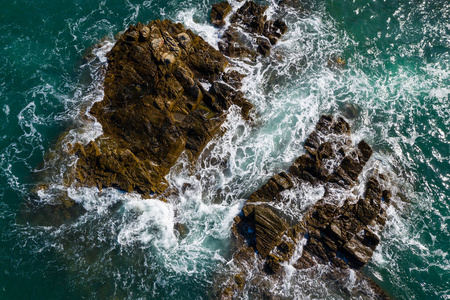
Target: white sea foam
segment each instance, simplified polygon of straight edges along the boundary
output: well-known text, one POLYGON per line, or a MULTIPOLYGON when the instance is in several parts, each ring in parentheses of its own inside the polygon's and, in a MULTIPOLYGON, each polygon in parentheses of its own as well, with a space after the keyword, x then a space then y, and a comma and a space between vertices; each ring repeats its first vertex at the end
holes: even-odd
POLYGON ((216 29, 203 18, 202 17, 200 22, 195 16, 198 10, 194 9, 189 9, 187 10, 183 10, 178 13, 176 17, 176 20, 182 23, 185 27, 190 29, 207 41, 211 45, 218 50, 218 42, 220 41, 219 37, 219 33, 217 29, 216 29))
MULTIPOLYGON (((421 201, 425 212, 434 200, 428 195, 415 195, 413 186, 419 176, 411 171, 414 159, 427 160, 421 151, 414 153, 422 131, 413 124, 406 130, 408 119, 424 111, 445 113, 449 92, 444 82, 449 76, 447 69, 432 63, 424 65, 422 75, 402 66, 395 70, 385 70, 380 63, 382 52, 375 48, 346 57, 343 50, 358 46, 347 33, 320 12, 302 18, 292 9, 286 13, 289 30, 273 49, 269 59, 259 59, 255 62, 232 59, 232 68, 244 73, 243 90, 246 96, 255 106, 252 122, 244 122, 237 107, 232 107, 223 126, 224 135, 211 141, 194 167, 182 157, 167 177, 171 187, 180 192, 167 198, 167 203, 109 189, 68 188, 68 195, 87 210, 87 214, 72 225, 64 225, 54 233, 64 241, 56 246, 78 272, 111 271, 115 286, 136 285, 157 297, 159 289, 172 289, 186 276, 198 276, 198 282, 211 282, 211 270, 226 264, 230 257, 228 250, 231 224, 248 196, 273 175, 288 168, 295 158, 304 153, 302 145, 321 113, 342 113, 343 104, 354 104, 358 112, 351 121, 354 144, 363 138, 374 146, 375 153, 359 180, 363 182, 376 170, 389 174, 394 183, 392 205, 388 210, 388 224, 370 265, 376 278, 402 286, 401 266, 396 261, 402 251, 412 250, 416 256, 436 259, 438 268, 447 268, 449 258, 445 252, 431 251, 431 246, 422 241, 412 222, 405 220, 409 204, 403 202, 397 194, 403 192, 414 203, 421 201), (345 70, 327 67, 328 58, 341 54, 348 62, 345 70), (434 103, 432 107, 418 101, 423 92, 434 103), (176 223, 186 226, 188 232, 182 236, 177 232, 176 223), (125 269, 114 269, 116 259, 131 266, 125 269), (148 272, 155 274, 156 280, 147 282, 148 272), (434 78, 439 81, 436 85, 428 78, 434 78), (108 259, 118 249, 116 257, 108 259), (75 240, 68 243, 66 236, 75 240), (387 270, 387 274, 375 270, 387 270)), ((301 271, 293 267, 306 240, 302 240, 290 262, 284 263, 285 281, 273 283, 273 293, 289 298, 340 299, 341 295, 319 278, 330 269, 326 266, 301 271)), ((103 99, 102 81, 107 52, 112 46, 112 41, 105 41, 101 47, 93 50, 94 58, 86 64, 94 80, 87 91, 79 91, 71 101, 85 105, 83 111, 87 112, 94 101, 103 99)), ((223 31, 208 24, 206 18, 197 18, 195 9, 181 9, 174 18, 196 32, 216 48, 223 31)), ((288 214, 296 218, 324 194, 323 187, 305 186, 285 192, 283 198, 294 207, 288 214)), ((46 120, 35 114, 35 103, 31 102, 19 113, 19 122, 27 142, 34 147, 42 144, 35 126, 46 120)), ((65 141, 86 143, 102 134, 101 125, 87 113, 82 130, 71 130, 65 141)), ((13 145, 0 155, 2 168, 7 175, 11 186, 19 184, 5 155, 21 155, 18 146, 13 145)), ((51 202, 58 193, 65 190, 61 176, 55 185, 37 193, 43 201, 51 202)), ((345 195, 329 190, 334 202, 340 202, 349 197, 355 199, 363 195, 363 188, 345 195)), ((124 22, 135 21, 141 7, 127 2, 130 15, 124 22)), ((431 124, 430 135, 443 138, 447 130, 438 124, 431 124)), ((347 289, 356 288, 355 275, 350 271, 347 289)), ((440 149, 433 149, 433 156, 445 161, 445 153, 440 149)), ((441 215, 440 231, 448 232, 447 219, 441 215)), ((407 26, 400 10, 392 18, 400 18, 400 27, 407 26)), ((272 4, 266 14, 276 17, 278 8, 272 4)), ((32 93, 47 93, 52 86, 44 86, 32 93)), ((243 3, 232 1, 234 11, 243 3)), ((404 55, 415 54, 408 49, 404 49, 404 55)), ((439 172, 431 163, 429 169, 439 172)), ((440 237, 431 237, 434 243, 440 237)), ((287 207, 280 203, 279 210, 287 207)), ((10 108, 2 110, 8 115, 10 108)))
POLYGON ((8 116, 10 112, 10 110, 9 106, 5 104, 3 107, 3 112, 8 116))
POLYGON ((174 247, 177 243, 177 239, 174 233, 174 213, 172 205, 163 202, 155 199, 135 199, 129 200, 124 204, 124 214, 135 214, 132 221, 123 226, 118 235, 118 242, 123 245, 130 244, 137 242, 146 244, 151 242, 160 249, 166 249, 174 247))

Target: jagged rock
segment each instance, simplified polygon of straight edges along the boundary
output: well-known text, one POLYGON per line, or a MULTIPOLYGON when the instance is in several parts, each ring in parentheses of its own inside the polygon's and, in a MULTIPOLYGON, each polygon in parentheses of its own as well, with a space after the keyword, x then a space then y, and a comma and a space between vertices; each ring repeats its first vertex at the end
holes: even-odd
MULTIPOLYGON (((255 58, 259 52, 262 56, 269 56, 270 50, 287 30, 287 26, 285 22, 279 19, 273 20, 268 20, 264 14, 268 6, 261 6, 253 1, 248 1, 244 3, 230 19, 231 23, 222 36, 222 40, 219 44, 219 50, 226 55, 230 57, 246 57, 255 58), (252 41, 256 39, 256 44, 252 41), (246 33, 245 35, 242 31, 246 33)), ((213 10, 211 14, 211 22, 215 24, 219 22, 220 26, 224 26, 223 19, 216 20, 216 16, 213 20, 213 14, 216 15, 217 8, 213 6, 213 10)), ((216 5, 224 6, 223 2, 216 5)))
MULTIPOLYGON (((357 200, 350 198, 337 202, 327 190, 341 190, 344 194, 358 183, 358 178, 372 154, 372 148, 363 140, 354 147, 350 139, 350 125, 343 119, 330 116, 322 116, 316 125, 315 129, 305 141, 305 148, 308 153, 297 158, 289 169, 289 173, 284 172, 275 175, 249 197, 239 216, 235 218, 232 231, 238 253, 246 252, 245 256, 234 254, 233 261, 240 271, 245 273, 247 264, 243 260, 251 258, 253 265, 260 265, 259 269, 269 276, 280 273, 282 263, 291 259, 300 241, 306 238, 306 243, 303 248, 302 255, 294 264, 295 268, 306 269, 319 264, 330 264, 334 267, 343 269, 352 268, 358 270, 369 261, 379 241, 379 235, 385 223, 386 215, 385 211, 390 200, 390 192, 382 189, 382 182, 385 178, 381 173, 378 177, 372 176, 367 183, 364 197, 357 200), (283 202, 283 192, 307 183, 315 185, 323 185, 325 191, 323 198, 311 206, 302 216, 287 220, 283 213, 274 208, 278 203, 283 202), (255 250, 257 260, 247 253, 255 250)), ((339 283, 339 272, 332 272, 328 276, 339 283)), ((229 290, 239 289, 230 295, 238 295, 243 287, 234 286, 229 290)), ((388 297, 375 289, 382 299, 388 297)), ((357 273, 360 280, 366 280, 361 273, 357 273)))
POLYGON ((218 133, 228 108, 233 104, 241 106, 243 116, 247 117, 252 106, 243 96, 242 92, 238 91, 241 75, 236 72, 226 73, 227 59, 198 36, 180 24, 158 20, 145 25, 130 26, 120 37, 108 55, 108 65, 104 85, 105 95, 103 100, 94 104, 89 112, 102 124, 104 135, 86 145, 76 144, 71 146, 71 152, 79 156, 74 171, 66 177, 69 185, 73 182, 82 186, 115 187, 125 191, 135 191, 147 196, 164 191, 168 184, 164 178, 184 150, 192 161, 197 158, 207 143, 218 133), (206 83, 212 87, 207 91, 201 82, 206 83), (222 80, 234 84, 221 84, 222 80))
POLYGON ((248 229, 254 232, 255 246, 256 252, 257 250, 261 257, 265 258, 269 253, 280 241, 282 235, 287 228, 286 221, 281 218, 268 206, 257 205, 248 207, 244 214, 246 218, 252 220, 248 229), (251 207, 251 212, 249 212, 251 207))
POLYGON ((211 21, 211 23, 219 27, 221 27, 225 25, 225 21, 224 20, 231 10, 231 5, 226 1, 212 5, 212 10, 210 15, 211 21))

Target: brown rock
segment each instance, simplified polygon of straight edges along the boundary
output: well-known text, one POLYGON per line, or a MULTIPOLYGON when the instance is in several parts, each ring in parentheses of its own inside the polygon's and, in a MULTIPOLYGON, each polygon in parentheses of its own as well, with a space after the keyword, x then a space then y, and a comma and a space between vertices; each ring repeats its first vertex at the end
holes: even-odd
POLYGON ((258 45, 257 51, 263 56, 265 57, 269 55, 270 54, 270 50, 271 46, 268 41, 262 40, 261 40, 258 45))
MULTIPOLYGON (((226 55, 230 57, 247 57, 253 59, 259 54, 263 56, 269 56, 271 48, 287 30, 287 26, 285 22, 279 19, 275 20, 268 20, 264 13, 268 6, 261 6, 253 1, 246 1, 230 19, 231 24, 223 34, 222 40, 219 44, 219 50, 226 55), (242 29, 249 34, 241 34, 242 29), (255 45, 253 40, 258 41, 255 45)), ((223 26, 223 22, 221 18, 215 16, 221 14, 216 12, 216 9, 213 5, 213 10, 211 14, 211 19, 213 23, 219 26, 223 26)), ((218 4, 222 5, 223 2, 218 4)))
POLYGON ((278 273, 281 268, 281 264, 282 260, 281 258, 275 255, 271 254, 269 254, 266 261, 265 266, 265 271, 269 274, 274 274, 278 273))
POLYGON ((224 56, 191 31, 186 29, 180 24, 158 20, 146 25, 131 26, 118 40, 108 55, 108 67, 104 84, 105 96, 103 100, 94 104, 90 111, 102 125, 104 132, 103 136, 85 146, 76 143, 72 151, 79 157, 74 173, 78 185, 103 187, 114 187, 127 191, 136 191, 146 196, 163 192, 167 186, 164 177, 184 150, 192 161, 196 159, 210 139, 220 132, 219 127, 225 119, 226 110, 233 104, 240 106, 246 118, 251 106, 237 90, 227 90, 221 89, 206 91, 198 81, 207 82, 212 85, 221 78, 228 63, 224 56), (210 100, 216 98, 218 105, 210 100))
POLYGON ((231 10, 231 5, 226 1, 212 5, 212 10, 210 15, 211 23, 219 27, 223 27, 225 24, 225 18, 229 13, 231 10))
POLYGON ((190 230, 189 229, 186 224, 179 223, 175 223, 174 226, 174 228, 177 232, 180 238, 180 239, 184 239, 189 233, 190 230))
MULTIPOLYGON (((348 189, 358 183, 357 178, 372 154, 372 148, 363 140, 356 146, 352 145, 350 138, 350 127, 344 119, 323 115, 319 120, 315 129, 304 143, 308 153, 297 158, 289 169, 289 173, 282 172, 275 175, 249 197, 239 216, 234 219, 233 232, 238 250, 232 258, 242 272, 246 272, 247 261, 251 261, 250 265, 257 265, 269 275, 276 276, 284 276, 280 271, 282 263, 291 259, 300 241, 306 240, 301 256, 294 265, 298 269, 306 269, 318 264, 329 264, 337 269, 359 269, 369 261, 379 241, 379 234, 386 220, 386 214, 382 202, 387 203, 391 193, 381 188, 380 180, 385 180, 384 175, 379 175, 379 179, 372 177, 368 180, 364 197, 356 201, 349 197, 341 204, 335 200, 334 194, 340 189, 347 194, 348 189), (301 217, 289 216, 289 221, 281 212, 274 209, 279 202, 283 200, 283 192, 307 183, 324 186, 325 192, 322 199, 313 204, 301 217), (256 263, 249 251, 253 248, 258 253, 256 263), (332 161, 331 167, 323 167, 328 161, 332 161)), ((332 271, 327 275, 332 282, 344 282, 344 278, 338 270, 332 271)), ((357 280, 365 280, 361 274, 357 280)), ((382 295, 378 289, 373 293, 382 295)), ((259 287, 270 294, 269 290, 259 287)), ((251 276, 255 276, 254 270, 251 276)))
POLYGON ((371 258, 373 253, 373 250, 365 245, 355 237, 345 244, 342 249, 343 249, 347 259, 349 265, 354 268, 358 269, 365 265, 371 258))
POLYGON ((271 208, 263 206, 254 206, 254 221, 256 244, 256 249, 262 258, 265 258, 274 247, 279 244, 281 237, 284 233, 287 228, 286 222, 275 214, 271 208))

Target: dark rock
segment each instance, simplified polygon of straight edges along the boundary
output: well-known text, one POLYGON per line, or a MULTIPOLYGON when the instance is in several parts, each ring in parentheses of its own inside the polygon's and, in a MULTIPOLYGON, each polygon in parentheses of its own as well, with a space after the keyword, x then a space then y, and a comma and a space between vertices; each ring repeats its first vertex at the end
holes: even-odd
POLYGON ((339 56, 334 56, 329 59, 328 58, 327 64, 329 68, 334 69, 344 69, 346 65, 346 63, 345 59, 339 56))
POLYGON ((342 111, 343 116, 347 118, 348 119, 353 119, 357 118, 359 114, 359 110, 357 105, 348 103, 347 103, 343 106, 342 111))
POLYGON ((272 45, 275 45, 280 37, 287 32, 287 26, 285 22, 279 19, 278 19, 274 21, 270 20, 264 23, 263 35, 268 38, 268 39, 272 45))
MULTIPOLYGON (((85 213, 86 211, 83 207, 68 197, 67 193, 65 191, 64 193, 52 191, 53 196, 57 197, 58 202, 50 204, 46 203, 43 203, 34 197, 22 207, 17 216, 17 222, 21 224, 29 224, 35 226, 59 226, 65 223, 72 221, 85 213)), ((38 189, 48 189, 48 186, 39 186, 38 189)))
POLYGON ((364 166, 372 155, 372 149, 365 141, 361 141, 358 145, 358 149, 353 149, 349 154, 345 156, 340 165, 336 170, 334 175, 332 179, 333 182, 343 182, 348 185, 352 185, 356 181, 364 166))
POLYGON ((286 222, 275 214, 271 208, 267 207, 259 206, 255 206, 254 211, 255 232, 256 244, 256 249, 264 259, 274 247, 278 244, 280 240, 282 235, 287 228, 286 222))
POLYGON ((69 152, 79 157, 76 165, 65 174, 65 184, 103 188, 112 187, 129 192, 136 191, 146 197, 156 194, 161 194, 168 186, 165 177, 182 152, 186 153, 192 162, 196 159, 210 140, 221 132, 220 127, 225 119, 227 109, 234 104, 241 107, 242 115, 247 118, 252 105, 244 98, 242 92, 238 91, 241 75, 236 72, 226 75, 225 71, 228 61, 223 55, 190 30, 185 29, 181 24, 158 20, 145 25, 130 26, 118 39, 115 45, 108 54, 108 63, 104 84, 104 99, 91 107, 90 112, 103 127, 103 135, 85 145, 78 143, 69 146, 69 152), (225 76, 236 83, 206 90, 200 82, 214 85, 225 76))
POLYGON ((318 131, 313 131, 308 137, 305 141, 304 146, 305 148, 310 154, 315 155, 316 152, 319 147, 321 140, 317 132, 318 131))
POLYGON ((292 180, 288 174, 284 172, 281 173, 272 177, 272 178, 278 186, 279 190, 279 191, 283 191, 287 189, 289 189, 293 187, 293 183, 292 180))
POLYGON ((392 196, 390 191, 388 190, 383 190, 382 195, 382 200, 388 203, 390 202, 392 196))
POLYGON ((222 37, 222 41, 219 42, 219 50, 224 54, 229 57, 251 57, 251 58, 255 57, 256 53, 252 46, 252 42, 241 32, 234 26, 232 25, 225 31, 222 37))
MULTIPOLYGON (((238 249, 232 260, 245 275, 249 259, 268 275, 282 276, 281 268, 283 263, 291 259, 300 241, 307 238, 301 256, 294 265, 298 269, 306 269, 319 264, 331 264, 334 268, 345 269, 359 269, 369 261, 375 248, 379 243, 379 234, 386 220, 385 210, 391 193, 383 189, 379 180, 386 180, 381 173, 378 178, 372 177, 368 180, 364 197, 356 200, 348 198, 341 203, 336 201, 333 195, 340 188, 344 193, 357 184, 357 178, 372 154, 372 148, 362 140, 355 148, 350 141, 350 127, 344 119, 330 116, 321 116, 314 130, 304 143, 308 153, 297 158, 290 168, 288 173, 283 172, 275 175, 249 197, 240 214, 235 220, 232 232, 238 249), (281 211, 276 210, 272 207, 283 201, 282 192, 306 183, 323 185, 325 190, 323 198, 310 207, 302 217, 287 220, 281 211), (251 249, 259 254, 255 263, 255 256, 250 255, 251 249), (333 161, 329 170, 323 166, 329 161, 333 161), (327 191, 333 188, 333 194, 327 191)), ((328 278, 335 282, 343 282, 340 273, 331 271, 328 278)), ((234 286, 229 290, 231 297, 244 288, 234 286)), ((362 274, 358 273, 358 280, 366 280, 362 274)), ((373 293, 383 295, 376 288, 373 293)), ((253 270, 252 276, 256 276, 253 270)))
POLYGON ((257 33, 262 34, 266 20, 266 16, 264 16, 264 12, 267 10, 267 6, 261 6, 253 1, 246 1, 231 18, 231 23, 240 23, 246 27, 249 31, 253 33, 257 33))
MULTIPOLYGON (((267 9, 267 6, 261 6, 253 1, 246 1, 230 19, 231 25, 227 28, 222 37, 222 41, 219 44, 219 50, 226 55, 230 57, 248 57, 254 59, 259 54, 263 56, 269 56, 271 47, 287 32, 287 26, 285 22, 279 19, 275 20, 268 20, 264 13, 267 9), (247 34, 242 34, 243 29, 247 34), (253 40, 258 41, 255 45, 253 40)), ((212 15, 216 13, 216 8, 213 7, 212 15)))
POLYGON ((223 74, 222 78, 227 84, 231 86, 235 89, 239 89, 242 87, 242 83, 241 82, 244 77, 243 75, 234 70, 223 74))
POLYGON ((326 142, 321 145, 318 150, 318 155, 320 160, 331 158, 334 156, 334 151, 330 142, 326 142))
POLYGON ((290 7, 296 9, 296 11, 303 12, 303 13, 305 12, 307 7, 306 6, 302 1, 303 0, 279 0, 278 3, 279 6, 284 7, 290 7))
POLYGON ((261 55, 265 57, 269 55, 270 54, 270 50, 271 46, 270 43, 264 40, 261 40, 258 45, 257 50, 261 55))
POLYGON ((225 25, 225 21, 224 20, 231 10, 231 5, 226 1, 212 5, 212 10, 210 15, 211 23, 219 27, 223 27, 225 25))
POLYGON ((243 218, 241 218, 236 226, 246 231, 242 233, 247 236, 249 241, 249 245, 253 247, 259 254, 263 258, 265 258, 273 248, 279 244, 281 237, 287 228, 287 224, 286 221, 279 217, 269 206, 259 205, 248 205, 243 212, 243 218))
MULTIPOLYGON (((350 133, 350 127, 349 125, 343 118, 339 117, 337 121, 333 124, 332 128, 332 132, 335 134, 341 135, 345 134, 349 135, 350 133)), ((368 147, 369 149, 370 147, 370 146, 366 144, 368 147)), ((370 158, 370 155, 369 156, 370 158)))
POLYGON ((280 264, 283 260, 279 257, 272 254, 269 254, 266 260, 265 265, 265 271, 269 274, 276 274, 281 269, 281 265, 280 264))
POLYGON ((312 156, 306 154, 299 157, 294 163, 290 170, 294 170, 299 173, 296 174, 293 172, 296 175, 304 179, 305 174, 309 180, 310 175, 317 179, 322 181, 326 181, 328 176, 329 175, 327 171, 324 167, 323 161, 316 155, 312 156))
POLYGON ((334 119, 332 116, 326 115, 322 115, 317 124, 316 125, 316 130, 321 133, 324 134, 328 134, 331 132, 331 128, 334 123, 334 119))

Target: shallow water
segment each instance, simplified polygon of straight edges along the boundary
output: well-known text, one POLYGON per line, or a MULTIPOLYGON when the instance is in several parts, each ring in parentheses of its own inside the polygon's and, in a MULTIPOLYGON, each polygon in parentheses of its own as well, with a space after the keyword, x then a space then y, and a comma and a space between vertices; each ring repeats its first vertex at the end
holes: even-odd
MULTIPOLYGON (((210 298, 214 275, 226 268, 231 257, 229 241, 231 223, 247 197, 275 173, 287 169, 295 158, 303 153, 303 143, 322 113, 342 114, 351 124, 354 142, 364 139, 375 149, 367 173, 376 168, 390 174, 395 204, 388 210, 389 220, 373 259, 363 270, 391 295, 399 299, 450 299, 450 232, 450 166, 450 105, 450 3, 446 1, 308 1, 306 13, 293 9, 282 11, 270 1, 268 14, 284 16, 290 30, 273 49, 270 57, 253 62, 234 61, 234 67, 245 74, 244 92, 255 107, 254 125, 247 124, 233 107, 224 126, 227 130, 223 136, 212 141, 191 172, 185 167, 187 163, 182 157, 167 178, 170 184, 183 190, 179 197, 172 197, 167 204, 112 190, 69 189, 68 194, 89 211, 72 223, 59 226, 37 226, 17 220, 22 205, 31 201, 30 190, 49 168, 53 187, 46 193, 41 193, 39 201, 51 201, 64 189, 60 184, 64 166, 41 162, 50 150, 57 158, 61 153, 52 150, 59 136, 71 129, 66 141, 87 141, 102 133, 98 124, 81 117, 92 103, 102 98, 102 75, 106 52, 112 45, 115 35, 129 24, 167 18, 182 23, 216 47, 221 32, 208 24, 210 1, 162 1, 126 2, 105 0, 100 2, 13 1, 1 4, 0 30, 3 42, 0 46, 0 148, 0 299, 154 298, 165 299, 205 299, 210 298), (341 56, 348 62, 344 69, 329 67, 327 61, 334 56, 341 56), (188 232, 182 239, 175 229, 178 222, 187 225, 188 232), (103 46, 88 57, 89 49, 105 37, 103 46)), ((286 265, 284 271, 290 276, 273 291, 289 298, 346 299, 345 295, 331 289, 323 282, 286 265)), ((321 192, 308 189, 295 194, 298 209, 288 213, 299 214, 320 197, 321 192)), ((240 3, 231 2, 236 10, 240 3)))

